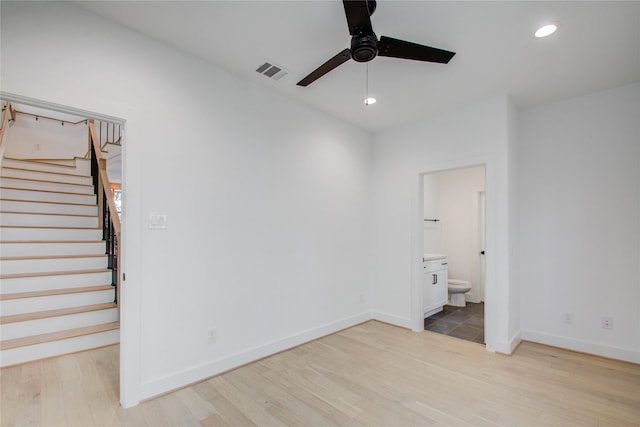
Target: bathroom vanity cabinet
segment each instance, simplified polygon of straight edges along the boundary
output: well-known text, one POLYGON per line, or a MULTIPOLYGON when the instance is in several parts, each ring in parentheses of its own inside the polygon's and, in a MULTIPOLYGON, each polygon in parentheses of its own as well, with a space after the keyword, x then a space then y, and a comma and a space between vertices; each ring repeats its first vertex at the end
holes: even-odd
POLYGON ((443 306, 447 304, 448 296, 448 264, 446 256, 425 256, 423 262, 423 313, 425 318, 441 311, 443 306))

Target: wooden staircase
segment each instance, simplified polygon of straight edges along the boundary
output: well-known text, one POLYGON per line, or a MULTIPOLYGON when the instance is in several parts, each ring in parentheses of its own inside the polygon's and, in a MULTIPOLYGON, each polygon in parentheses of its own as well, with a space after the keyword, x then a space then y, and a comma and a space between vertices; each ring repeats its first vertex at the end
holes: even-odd
POLYGON ((74 162, 48 162, 10 159, 4 158, 0 175, 0 367, 9 366, 29 361, 117 343, 119 339, 118 312, 112 280, 99 221, 95 190, 92 182, 89 159, 78 159, 74 162))

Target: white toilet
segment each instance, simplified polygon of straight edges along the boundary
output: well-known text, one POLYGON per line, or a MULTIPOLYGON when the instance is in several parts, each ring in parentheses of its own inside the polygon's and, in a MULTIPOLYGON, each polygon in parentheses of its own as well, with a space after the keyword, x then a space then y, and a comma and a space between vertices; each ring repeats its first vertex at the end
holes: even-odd
POLYGON ((471 282, 462 280, 449 279, 448 282, 449 305, 459 307, 465 307, 466 305, 465 293, 469 292, 471 289, 471 282))

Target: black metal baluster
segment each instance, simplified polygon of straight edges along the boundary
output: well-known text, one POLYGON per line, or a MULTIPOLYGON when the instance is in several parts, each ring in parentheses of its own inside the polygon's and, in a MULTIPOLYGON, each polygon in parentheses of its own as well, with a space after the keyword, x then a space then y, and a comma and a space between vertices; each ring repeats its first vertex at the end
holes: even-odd
POLYGON ((99 177, 99 170, 97 162, 97 157, 95 152, 95 148, 93 144, 91 144, 91 173, 93 181, 94 191, 98 197, 98 193, 99 185, 98 187, 99 177))
MULTIPOLYGON (((103 189, 102 194, 98 194, 99 188, 99 179, 100 171, 94 144, 91 144, 91 172, 93 180, 94 189, 97 197, 101 197, 103 209, 102 216, 102 234, 105 241, 105 253, 107 256, 108 267, 112 272, 112 282, 111 284, 114 288, 114 303, 117 303, 117 283, 118 273, 117 256, 118 252, 117 237, 115 233, 115 229, 111 220, 111 214, 107 197, 107 193, 111 194, 111 189, 103 189)), ((107 123, 106 135, 108 139, 108 125, 107 123)), ((102 122, 100 128, 102 131, 102 122)))

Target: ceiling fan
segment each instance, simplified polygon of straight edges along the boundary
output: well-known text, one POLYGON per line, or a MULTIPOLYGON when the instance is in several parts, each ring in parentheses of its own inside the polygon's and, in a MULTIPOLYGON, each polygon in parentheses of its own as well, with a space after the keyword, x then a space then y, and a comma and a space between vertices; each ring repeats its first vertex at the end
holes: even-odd
POLYGON ((297 83, 300 86, 307 86, 350 59, 360 62, 367 62, 379 55, 389 57, 447 64, 456 53, 385 36, 378 39, 373 31, 370 17, 374 12, 378 3, 374 0, 343 0, 344 9, 350 34, 352 35, 351 48, 347 48, 340 52, 297 83))

